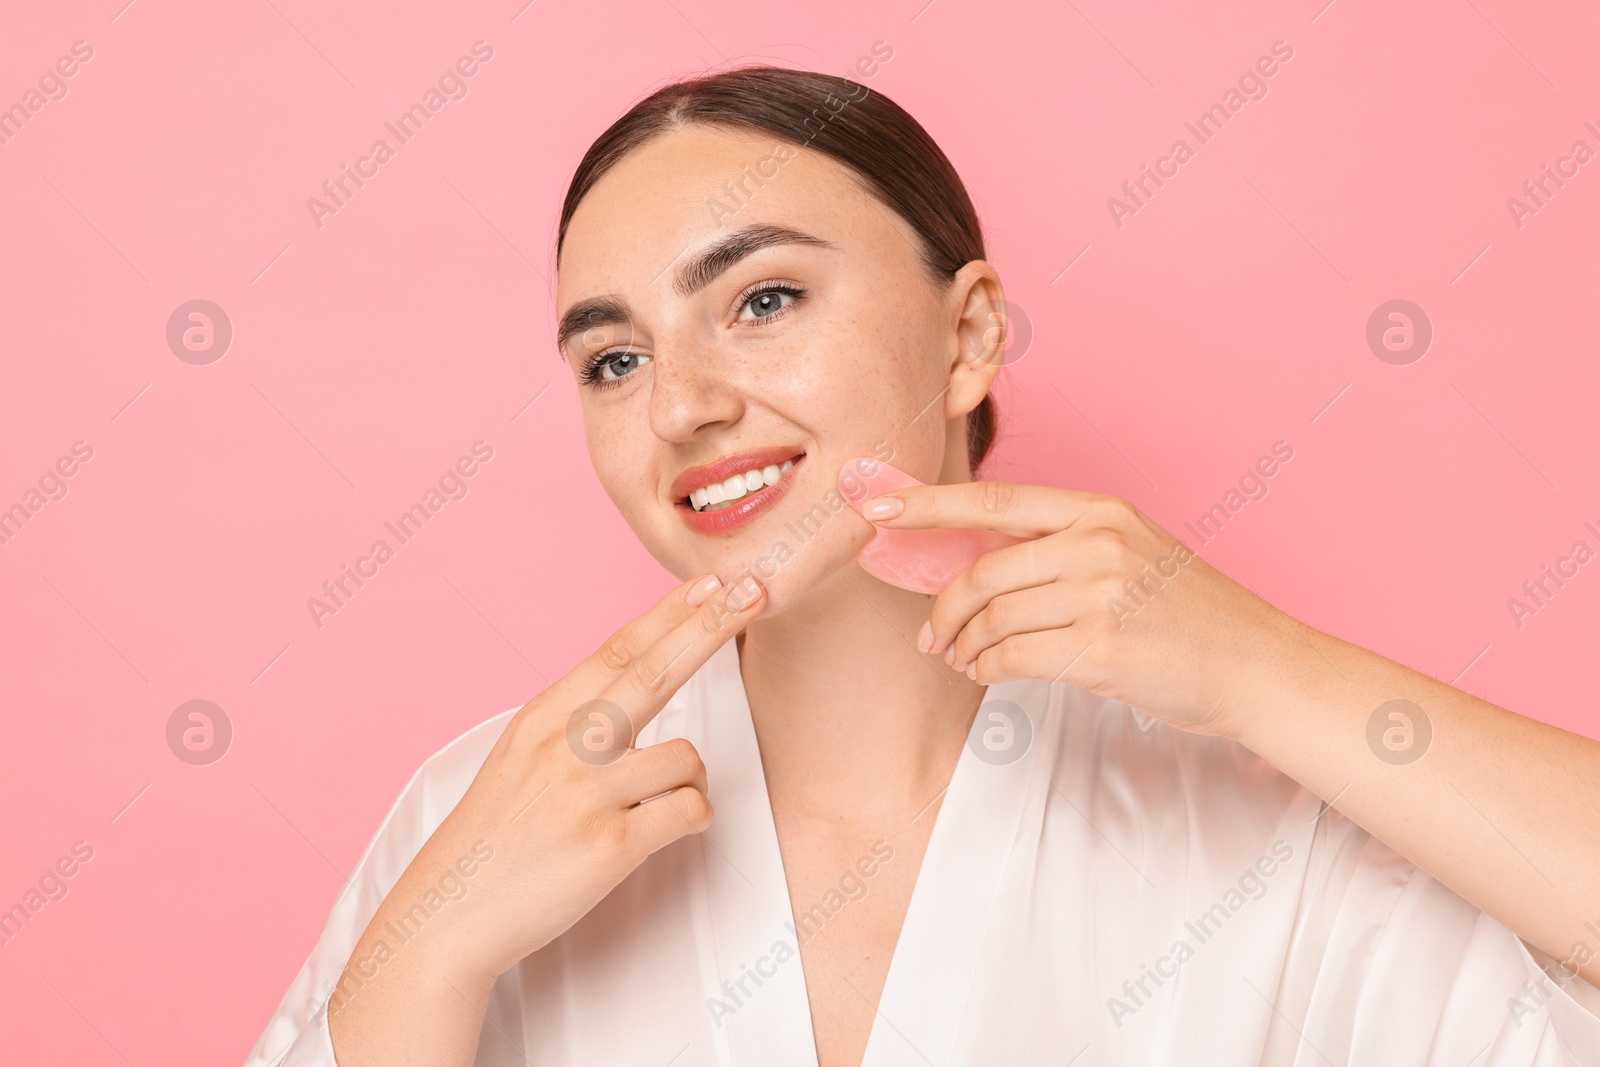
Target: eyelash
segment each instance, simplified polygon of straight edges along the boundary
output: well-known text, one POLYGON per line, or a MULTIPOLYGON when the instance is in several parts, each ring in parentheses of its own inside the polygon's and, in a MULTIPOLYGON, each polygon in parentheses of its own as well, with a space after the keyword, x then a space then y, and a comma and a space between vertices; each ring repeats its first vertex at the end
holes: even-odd
POLYGON ((754 298, 767 292, 782 292, 795 299, 770 315, 760 317, 755 321, 766 322, 784 314, 791 306, 805 297, 806 291, 801 287, 775 279, 768 279, 746 289, 736 301, 733 311, 737 317, 754 298))
MULTIPOLYGON (((804 299, 807 294, 804 288, 774 279, 770 279, 750 286, 736 299, 733 312, 736 317, 758 296, 771 292, 783 293, 794 299, 769 315, 759 317, 754 321, 763 324, 782 316, 796 303, 804 299)), ((610 379, 600 377, 607 362, 630 353, 623 351, 608 350, 598 353, 585 363, 580 373, 581 380, 584 384, 603 389, 620 385, 628 375, 610 379)))

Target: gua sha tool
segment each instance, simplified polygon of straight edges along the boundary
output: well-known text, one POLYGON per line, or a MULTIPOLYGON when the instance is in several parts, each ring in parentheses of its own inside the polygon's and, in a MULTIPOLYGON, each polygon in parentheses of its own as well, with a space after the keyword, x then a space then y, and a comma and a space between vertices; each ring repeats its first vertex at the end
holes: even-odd
MULTIPOLYGON (((887 583, 918 593, 938 594, 982 554, 1018 543, 1021 539, 987 530, 944 529, 899 530, 877 527, 873 538, 856 557, 864 570, 887 583)), ((840 493, 859 515, 866 501, 884 493, 925 484, 883 461, 860 456, 841 467, 837 481, 840 493)))

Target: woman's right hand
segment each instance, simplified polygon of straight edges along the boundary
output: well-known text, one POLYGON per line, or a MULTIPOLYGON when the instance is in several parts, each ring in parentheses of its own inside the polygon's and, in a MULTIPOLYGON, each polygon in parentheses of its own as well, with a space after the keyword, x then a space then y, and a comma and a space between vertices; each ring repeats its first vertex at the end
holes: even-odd
POLYGON ((748 576, 727 591, 709 574, 677 588, 513 715, 459 803, 428 839, 378 908, 329 999, 328 1024, 340 1067, 398 1063, 472 1063, 490 989, 499 975, 570 928, 651 854, 686 834, 704 831, 712 818, 703 763, 691 742, 680 737, 638 749, 631 742, 680 687, 760 610, 766 591, 748 576), (409 938, 397 946, 395 930, 405 931, 409 938))

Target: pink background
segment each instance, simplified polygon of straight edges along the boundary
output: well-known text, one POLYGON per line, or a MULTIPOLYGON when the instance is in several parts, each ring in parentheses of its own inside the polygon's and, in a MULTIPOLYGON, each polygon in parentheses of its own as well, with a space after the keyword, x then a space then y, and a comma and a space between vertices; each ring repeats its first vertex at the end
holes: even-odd
POLYGON ((633 101, 666 79, 742 58, 844 74, 881 39, 894 56, 866 82, 916 114, 956 162, 981 210, 994 260, 1037 335, 998 389, 1005 429, 991 474, 1129 497, 1176 534, 1223 496, 1280 439, 1295 455, 1202 553, 1297 617, 1523 713, 1596 737, 1600 562, 1590 563, 1519 629, 1505 602, 1600 522, 1595 299, 1600 160, 1518 226, 1505 202, 1580 139, 1600 150, 1595 9, 1582 4, 1301 2, 1131 8, 1119 3, 830 2, 780 10, 712 0, 429 4, 107 2, 14 6, 0 40, 0 107, 18 100, 78 39, 95 53, 0 151, 5 386, 0 392, 0 507, 15 503, 80 439, 95 453, 0 552, 4 615, 0 908, 19 900, 80 839, 95 855, 0 953, 0 1039, 9 1060, 131 1065, 240 1062, 313 942, 343 877, 416 764, 469 726, 526 700, 671 583, 638 546, 595 482, 583 447, 574 385, 554 356, 550 261, 561 194, 582 149, 633 101), (307 602, 481 438, 495 458, 336 615, 314 626, 307 602), (481 38, 494 58, 335 215, 315 226, 306 203, 481 38), (1279 39, 1295 51, 1232 121, 1119 229, 1105 203, 1177 138, 1279 39), (1374 308, 1399 297, 1421 305, 1436 330, 1430 351, 1406 367, 1379 361, 1364 338, 1374 308), (173 309, 197 297, 220 304, 235 328, 226 356, 204 367, 176 359, 164 336, 173 309), (236 732, 225 759, 193 767, 167 748, 167 718, 193 698, 220 704, 236 732))

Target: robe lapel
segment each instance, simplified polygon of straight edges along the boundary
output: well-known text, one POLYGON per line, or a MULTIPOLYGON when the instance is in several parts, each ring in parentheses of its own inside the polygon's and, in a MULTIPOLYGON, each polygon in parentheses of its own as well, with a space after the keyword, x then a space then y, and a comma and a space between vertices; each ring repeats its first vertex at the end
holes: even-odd
MULTIPOLYGON (((1040 681, 1020 680, 990 685, 935 821, 891 963, 863 1060, 863 1067, 923 1067, 950 1063, 963 1022, 963 1010, 1014 843, 1027 837, 1025 820, 1041 820, 1063 716, 1045 714, 1050 688, 1040 681), (1006 720, 991 713, 998 707, 1023 715, 1030 735, 1021 756, 1011 757, 1004 744, 1018 745, 1015 734, 1004 736, 1006 720)), ((682 706, 681 714, 657 718, 647 744, 680 734, 693 740, 705 763, 716 819, 700 838, 704 867, 703 905, 691 908, 705 989, 699 991, 719 1063, 731 1067, 816 1065, 815 1042, 790 900, 759 752, 734 640, 718 650, 704 667, 704 682, 682 706)))
POLYGON ((861 1067, 942 1067, 953 1062, 958 1034, 977 1022, 964 1018, 968 992, 979 965, 990 921, 995 912, 1006 865, 1018 840, 1031 840, 1027 824, 1041 821, 1063 716, 1047 715, 1049 687, 1043 682, 1020 680, 990 685, 940 807, 887 976, 861 1067), (1012 722, 1007 736, 1005 711, 1026 715, 1030 736, 1018 757, 1020 723, 1012 722))
POLYGON ((702 995, 721 1063, 743 1067, 767 1064, 816 1066, 815 1044, 797 939, 792 929, 792 910, 757 741, 739 666, 736 641, 729 641, 705 664, 706 682, 687 711, 686 734, 694 740, 706 766, 709 795, 717 814, 702 838, 707 908, 696 910, 707 926, 702 952, 715 964, 702 995))

